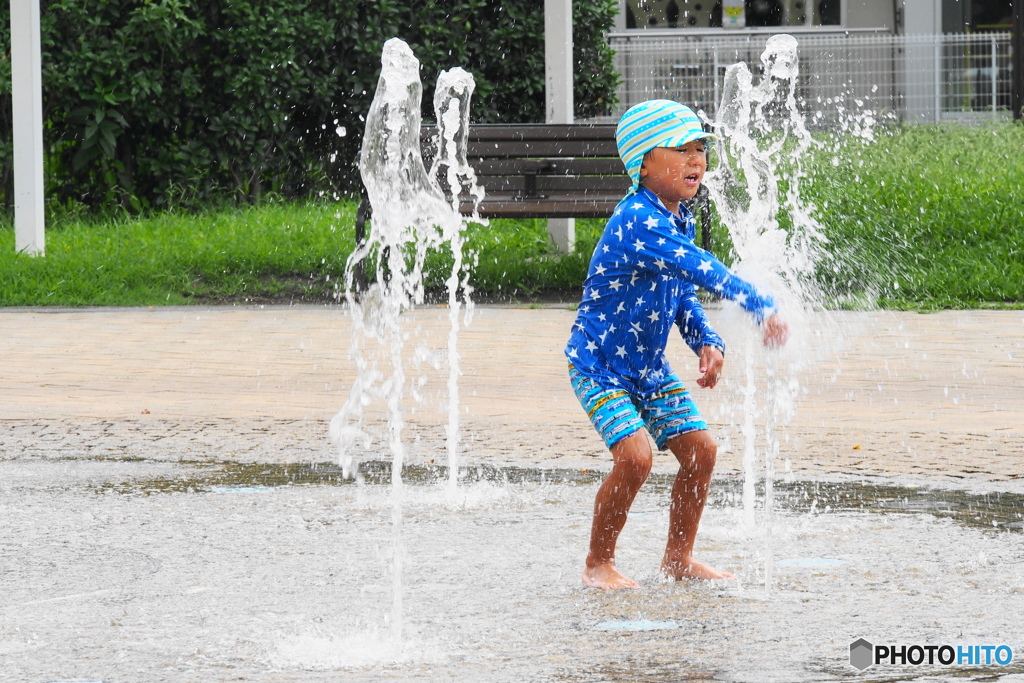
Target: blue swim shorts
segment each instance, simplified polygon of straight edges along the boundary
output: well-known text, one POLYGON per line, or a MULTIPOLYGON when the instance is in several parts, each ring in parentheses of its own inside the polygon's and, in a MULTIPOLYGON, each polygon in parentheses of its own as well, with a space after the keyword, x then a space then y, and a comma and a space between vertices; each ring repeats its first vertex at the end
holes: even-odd
POLYGON ((674 373, 667 376, 656 393, 649 398, 632 396, 620 388, 603 386, 593 379, 585 375, 570 364, 569 375, 573 390, 597 431, 604 440, 609 449, 621 440, 646 426, 660 450, 666 450, 668 441, 673 437, 693 431, 706 430, 707 426, 684 384, 674 373))

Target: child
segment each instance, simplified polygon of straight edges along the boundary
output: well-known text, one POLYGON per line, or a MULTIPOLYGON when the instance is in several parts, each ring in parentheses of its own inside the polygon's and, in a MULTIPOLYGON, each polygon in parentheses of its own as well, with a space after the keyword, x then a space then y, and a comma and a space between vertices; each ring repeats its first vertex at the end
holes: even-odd
POLYGON ((732 579, 732 575, 704 564, 691 557, 695 538, 708 490, 718 448, 686 389, 663 355, 673 323, 699 359, 698 386, 709 389, 717 385, 724 359, 724 343, 710 325, 696 294, 697 285, 742 305, 762 327, 765 346, 784 345, 789 329, 777 314, 774 299, 735 275, 714 256, 694 245, 694 215, 679 202, 695 196, 707 167, 705 148, 714 140, 690 108, 669 100, 652 100, 628 109, 615 131, 619 153, 634 185, 610 218, 592 257, 576 321, 566 348, 572 388, 613 455, 613 468, 596 497, 589 553, 583 575, 583 584, 608 589, 640 587, 614 567, 614 548, 633 499, 651 470, 653 456, 648 432, 661 450, 670 449, 681 465, 671 492, 669 536, 660 571, 669 578, 732 579))

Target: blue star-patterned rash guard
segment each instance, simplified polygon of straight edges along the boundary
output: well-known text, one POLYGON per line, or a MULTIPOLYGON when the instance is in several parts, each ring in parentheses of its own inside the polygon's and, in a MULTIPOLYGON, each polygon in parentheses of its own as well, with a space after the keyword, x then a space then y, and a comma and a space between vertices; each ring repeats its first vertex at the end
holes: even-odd
POLYGON ((698 355, 703 346, 711 345, 724 351, 724 342, 711 326, 695 292, 698 286, 737 302, 760 322, 775 310, 775 301, 735 274, 710 253, 694 245, 695 225, 693 214, 680 204, 681 218, 673 215, 651 191, 642 187, 619 202, 593 254, 578 312, 565 352, 572 365, 601 384, 620 387, 631 394, 648 398, 672 371, 664 352, 673 323, 678 326, 687 345, 698 355))

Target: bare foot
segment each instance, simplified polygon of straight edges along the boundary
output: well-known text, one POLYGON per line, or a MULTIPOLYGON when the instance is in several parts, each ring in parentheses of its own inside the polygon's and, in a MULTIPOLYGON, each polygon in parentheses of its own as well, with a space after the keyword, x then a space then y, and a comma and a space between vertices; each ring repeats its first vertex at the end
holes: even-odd
POLYGON ((661 573, 667 578, 678 580, 689 579, 716 580, 716 579, 735 580, 735 576, 731 573, 715 569, 691 557, 681 561, 662 560, 661 573))
POLYGON ((583 583, 588 586, 610 590, 615 590, 631 588, 640 588, 639 584, 626 577, 619 572, 613 563, 606 563, 597 565, 593 567, 587 567, 584 572, 582 578, 583 583))

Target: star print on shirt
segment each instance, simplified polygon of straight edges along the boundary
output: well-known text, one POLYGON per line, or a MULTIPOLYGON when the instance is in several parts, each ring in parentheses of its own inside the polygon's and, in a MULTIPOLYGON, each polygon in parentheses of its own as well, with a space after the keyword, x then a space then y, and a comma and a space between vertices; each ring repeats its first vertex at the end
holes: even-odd
POLYGON ((641 187, 619 203, 622 211, 611 217, 593 255, 577 322, 565 351, 578 371, 609 387, 620 387, 631 393, 656 391, 672 373, 664 356, 670 332, 677 326, 685 343, 697 354, 703 345, 725 346, 720 337, 714 332, 695 292, 699 286, 738 302, 758 320, 774 308, 774 302, 746 281, 733 276, 725 265, 694 244, 696 228, 691 211, 681 206, 679 216, 672 215, 653 193, 641 187))

